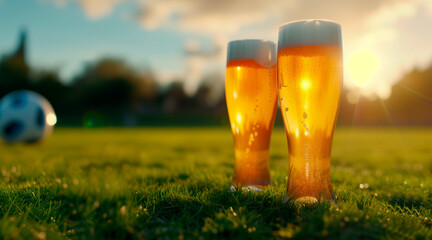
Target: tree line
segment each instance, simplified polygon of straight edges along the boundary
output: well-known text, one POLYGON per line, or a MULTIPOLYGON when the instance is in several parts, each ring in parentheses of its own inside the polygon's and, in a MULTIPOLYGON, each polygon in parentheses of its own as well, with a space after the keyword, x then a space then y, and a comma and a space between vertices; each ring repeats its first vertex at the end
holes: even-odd
MULTIPOLYGON (((45 96, 52 104, 56 112, 59 125, 96 127, 101 126, 121 126, 188 125, 192 126, 203 125, 229 125, 224 91, 215 92, 213 84, 223 82, 223 76, 208 76, 199 87, 197 91, 191 96, 186 93, 181 79, 166 86, 160 85, 150 70, 139 72, 120 59, 110 58, 101 59, 87 65, 81 73, 74 77, 70 83, 66 84, 61 80, 56 72, 39 70, 30 68, 18 51, 15 55, 3 58, 0 62, 0 97, 14 90, 25 89, 33 90, 45 96)), ((349 93, 346 89, 342 92, 338 125, 356 125, 404 126, 417 125, 428 126, 432 125, 432 65, 424 69, 415 69, 405 74, 397 84, 393 86, 392 93, 388 100, 362 98, 355 104, 348 102, 347 97, 349 93)), ((276 125, 283 126, 282 121, 278 110, 276 125)))
POLYGON ((210 83, 205 81, 192 96, 186 94, 182 81, 179 80, 165 86, 159 85, 151 71, 138 72, 121 59, 111 58, 104 58, 87 65, 81 73, 74 77, 70 83, 66 84, 62 81, 57 73, 53 71, 44 71, 31 69, 22 59, 15 57, 5 58, 0 62, 0 98, 13 90, 26 89, 35 91, 46 97, 54 107, 59 120, 59 125, 72 126, 84 124, 89 127, 127 125, 188 125, 202 125, 220 123, 225 115, 225 100, 221 93, 215 97, 210 83))

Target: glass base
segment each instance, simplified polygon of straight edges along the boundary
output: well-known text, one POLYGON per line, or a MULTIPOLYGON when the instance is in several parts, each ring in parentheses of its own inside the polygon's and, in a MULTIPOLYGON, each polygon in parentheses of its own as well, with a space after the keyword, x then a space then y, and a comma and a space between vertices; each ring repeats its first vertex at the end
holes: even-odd
POLYGON ((305 160, 303 156, 297 157, 290 154, 290 168, 288 180, 286 197, 293 201, 294 203, 305 204, 315 204, 320 202, 329 201, 336 203, 332 187, 330 175, 330 158, 317 158, 305 160))
POLYGON ((284 202, 288 202, 292 203, 296 205, 309 205, 316 204, 320 202, 326 201, 333 202, 336 206, 337 204, 335 198, 331 199, 328 199, 321 197, 319 199, 315 197, 309 196, 302 197, 295 199, 290 198, 287 196, 285 196, 284 202))
MULTIPOLYGON (((270 187, 274 186, 273 185, 271 181, 270 184, 267 186, 260 187, 251 185, 252 186, 242 186, 241 189, 243 190, 250 191, 259 192, 263 191, 264 188, 270 187)), ((231 192, 235 192, 237 191, 237 187, 233 184, 230 185, 230 190, 231 192)))
POLYGON ((297 199, 296 198, 295 203, 304 204, 313 204, 318 203, 318 199, 314 197, 302 197, 297 199))
POLYGON ((232 181, 232 184, 236 186, 247 186, 264 187, 269 185, 271 181, 270 177, 269 160, 269 150, 259 150, 247 151, 243 150, 235 149, 235 162, 234 173, 232 181))

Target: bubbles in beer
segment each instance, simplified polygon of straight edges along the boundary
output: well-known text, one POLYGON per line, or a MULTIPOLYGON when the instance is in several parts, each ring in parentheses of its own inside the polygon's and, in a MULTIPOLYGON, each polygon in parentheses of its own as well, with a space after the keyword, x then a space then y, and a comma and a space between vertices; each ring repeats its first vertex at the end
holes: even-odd
POLYGON ((251 133, 249 139, 248 145, 251 146, 254 141, 255 141, 254 134, 251 133))
POLYGON ((287 107, 285 107, 285 111, 288 111, 290 109, 287 107))
POLYGON ((285 107, 284 101, 282 97, 280 100, 280 105, 281 109, 285 108, 285 111, 289 111, 287 109, 289 108, 285 107))
POLYGON ((305 168, 306 178, 309 178, 310 166, 310 158, 309 160, 310 152, 310 144, 305 144, 304 147, 304 152, 303 156, 304 154, 305 168))
MULTIPOLYGON (((272 96, 275 93, 271 91, 269 91, 268 94, 269 97, 268 98, 269 103, 271 104, 273 99, 272 96)), ((272 79, 272 68, 269 68, 269 70, 268 79, 272 79)), ((272 81, 268 81, 268 86, 271 90, 272 86, 272 81)), ((277 97, 276 100, 277 102, 277 97)))
POLYGON ((307 119, 307 113, 305 111, 303 114, 303 118, 306 119, 307 119))
POLYGON ((308 136, 309 134, 309 130, 306 124, 302 122, 303 124, 304 129, 305 127, 305 135, 308 136))

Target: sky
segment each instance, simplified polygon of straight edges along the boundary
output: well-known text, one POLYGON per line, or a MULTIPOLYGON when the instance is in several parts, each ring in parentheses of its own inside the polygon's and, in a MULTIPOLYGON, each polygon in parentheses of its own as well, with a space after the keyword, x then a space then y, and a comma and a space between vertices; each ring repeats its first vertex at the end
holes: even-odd
MULTIPOLYGON (((162 84, 184 78, 186 91, 192 94, 205 76, 214 75, 224 76, 227 43, 232 40, 250 38, 277 41, 278 27, 287 22, 302 19, 328 19, 341 23, 343 38, 344 70, 344 87, 350 89, 349 100, 354 103, 361 96, 388 98, 391 93, 391 88, 403 74, 415 67, 422 68, 432 64, 432 0, 278 0, 269 1, 255 0, 220 0, 216 1, 204 0, 0 0, 0 55, 8 53, 15 47, 20 29, 25 27, 29 34, 29 62, 33 67, 56 70, 66 83, 81 72, 86 64, 108 56, 122 58, 139 70, 144 71, 151 69, 162 84)), ((223 86, 223 77, 220 81, 219 85, 223 86)))

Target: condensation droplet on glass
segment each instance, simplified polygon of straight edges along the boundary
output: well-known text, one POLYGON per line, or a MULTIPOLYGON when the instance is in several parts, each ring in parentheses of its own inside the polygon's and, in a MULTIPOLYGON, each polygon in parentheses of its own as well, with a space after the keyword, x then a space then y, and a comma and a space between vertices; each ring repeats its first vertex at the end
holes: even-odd
POLYGON ((303 118, 306 119, 307 117, 307 113, 305 111, 303 114, 303 118))
POLYGON ((287 108, 286 106, 285 111, 288 111, 288 107, 287 108))
POLYGON ((255 137, 258 136, 258 132, 255 132, 255 137))

